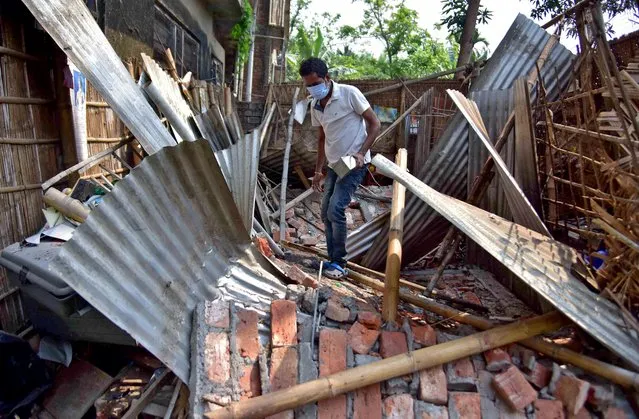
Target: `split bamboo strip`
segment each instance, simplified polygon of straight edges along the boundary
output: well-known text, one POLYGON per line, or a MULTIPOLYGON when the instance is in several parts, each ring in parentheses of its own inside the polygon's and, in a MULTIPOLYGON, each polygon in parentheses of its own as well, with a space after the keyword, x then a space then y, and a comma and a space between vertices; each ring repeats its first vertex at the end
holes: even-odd
POLYGON ((541 316, 511 324, 444 343, 388 358, 366 365, 350 369, 299 385, 233 404, 206 414, 206 418, 239 418, 264 417, 310 403, 329 398, 390 379, 433 367, 465 357, 541 334, 554 331, 568 323, 559 313, 554 312, 541 316))
POLYGON ((26 184, 28 185, 23 185, 4 187, 0 187, 0 194, 17 192, 41 188, 41 184, 26 184))
POLYGON ((422 103, 422 98, 425 94, 417 100, 405 111, 388 127, 380 134, 376 138, 371 146, 371 148, 380 140, 390 133, 394 129, 414 110, 422 103))
MULTIPOLYGON (((598 375, 625 388, 639 390, 639 374, 575 352, 540 338, 530 338, 519 342, 521 344, 561 362, 571 364, 593 374, 598 375)), ((457 322, 470 325, 481 330, 485 330, 495 327, 496 324, 486 319, 463 312, 450 307, 433 302, 407 292, 400 291, 400 299, 411 304, 457 322)), ((349 278, 359 283, 378 291, 383 292, 385 286, 382 282, 351 271, 349 271, 349 278)))
POLYGON ((58 138, 52 138, 32 139, 14 138, 0 137, 0 144, 21 145, 33 145, 52 144, 56 144, 62 141, 58 138))
POLYGON ((0 104, 13 104, 36 105, 47 105, 53 103, 53 99, 34 98, 16 97, 0 96, 0 104))
MULTIPOLYGON (((631 143, 635 148, 639 147, 639 142, 635 141, 628 140, 627 138, 621 137, 605 134, 598 134, 595 132, 579 128, 556 123, 552 123, 553 127, 559 130, 576 134, 583 135, 590 138, 595 139, 601 140, 617 144, 624 145, 631 143)), ((537 124, 544 124, 542 121, 537 124)))
POLYGON ((44 195, 44 202, 49 205, 55 208, 64 215, 73 219, 79 222, 84 222, 91 211, 79 201, 68 196, 54 188, 49 188, 44 195))
POLYGON ((87 107, 107 108, 110 108, 110 105, 106 102, 101 102, 87 101, 86 104, 87 107))
POLYGON ((26 53, 9 48, 5 47, 0 47, 0 55, 5 55, 30 61, 46 61, 44 58, 31 55, 27 54, 26 53))
POLYGON ((130 135, 125 139, 121 141, 117 144, 71 167, 63 171, 46 181, 42 185, 42 189, 45 190, 69 175, 79 170, 89 168, 99 163, 103 159, 109 156, 123 146, 134 140, 134 136, 130 135))
MULTIPOLYGON (((392 205, 390 214, 389 237, 385 276, 386 277, 382 312, 383 319, 388 322, 396 322, 397 314, 397 308, 399 301, 399 283, 401 266, 404 211, 405 202, 406 188, 398 182, 396 180, 393 184, 393 192, 392 205)), ((396 162, 401 169, 406 170, 408 157, 406 148, 402 148, 397 151, 396 162)))

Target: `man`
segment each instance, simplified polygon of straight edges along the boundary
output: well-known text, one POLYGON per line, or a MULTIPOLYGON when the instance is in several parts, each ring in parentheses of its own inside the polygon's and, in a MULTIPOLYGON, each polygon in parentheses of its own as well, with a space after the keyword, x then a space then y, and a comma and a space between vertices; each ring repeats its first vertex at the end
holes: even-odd
POLYGON ((324 191, 322 206, 322 218, 324 222, 329 262, 324 264, 323 271, 328 278, 341 279, 346 275, 346 238, 347 234, 345 210, 358 186, 363 180, 367 171, 367 167, 371 160, 370 147, 379 133, 380 123, 363 94, 353 86, 339 84, 331 80, 326 63, 319 58, 309 58, 301 63, 299 72, 309 93, 313 99, 311 103, 311 124, 318 127, 318 149, 313 186, 316 191, 324 191), (357 163, 356 167, 340 179, 332 167, 344 156, 353 156, 357 163), (323 175, 322 170, 327 160, 328 166, 326 177, 322 186, 323 175))

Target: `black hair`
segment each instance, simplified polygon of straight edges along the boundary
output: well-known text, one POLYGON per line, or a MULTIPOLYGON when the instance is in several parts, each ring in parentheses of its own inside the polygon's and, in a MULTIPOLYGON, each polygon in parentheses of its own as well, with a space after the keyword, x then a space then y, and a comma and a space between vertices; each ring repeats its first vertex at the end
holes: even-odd
POLYGON ((327 65, 324 61, 319 58, 312 57, 305 60, 300 64, 299 73, 302 77, 307 76, 315 72, 319 78, 325 78, 328 73, 328 69, 327 65))

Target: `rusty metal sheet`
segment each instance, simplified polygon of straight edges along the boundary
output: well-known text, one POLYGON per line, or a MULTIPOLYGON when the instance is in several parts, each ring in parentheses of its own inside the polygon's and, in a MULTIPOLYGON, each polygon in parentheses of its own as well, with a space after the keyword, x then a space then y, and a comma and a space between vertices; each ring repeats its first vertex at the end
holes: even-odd
POLYGON ((174 145, 176 142, 163 125, 137 86, 108 41, 82 0, 24 0, 23 2, 42 26, 111 106, 117 115, 133 133, 147 153, 152 154, 164 147, 174 145))
POLYGON ((418 198, 443 216, 467 236, 499 261, 519 278, 532 287, 555 307, 600 342, 637 369, 639 368, 639 339, 629 332, 619 308, 612 302, 592 292, 570 273, 572 265, 577 262, 578 255, 576 250, 549 237, 509 221, 459 200, 438 192, 405 171, 381 155, 373 157, 373 162, 381 173, 401 183, 418 198))
POLYGON ((194 142, 183 142, 146 158, 106 196, 104 200, 76 230, 72 239, 64 245, 50 267, 52 273, 63 279, 87 301, 135 339, 168 366, 185 382, 189 380, 190 360, 191 314, 199 301, 224 298, 260 311, 267 310, 271 298, 283 298, 286 288, 275 276, 276 272, 251 242, 210 145, 204 139, 194 142))
MULTIPOLYGON (((570 79, 574 55, 559 43, 554 43, 550 35, 530 19, 520 13, 480 74, 470 88, 470 92, 509 89, 517 78, 524 77, 535 71, 535 64, 546 49, 550 47, 548 55, 540 66, 542 79, 547 90, 548 100, 556 99, 567 85, 570 79)), ((416 174, 418 178, 440 192, 459 198, 465 199, 467 195, 468 137, 468 127, 462 115, 458 113, 452 118, 437 144, 431 152, 427 161, 416 174)), ((439 244, 450 224, 429 207, 422 204, 412 195, 408 193, 406 203, 403 248, 403 263, 409 263, 418 259, 439 244)), ((365 266, 377 269, 384 265, 386 251, 388 227, 386 226, 370 247, 362 261, 365 266)))

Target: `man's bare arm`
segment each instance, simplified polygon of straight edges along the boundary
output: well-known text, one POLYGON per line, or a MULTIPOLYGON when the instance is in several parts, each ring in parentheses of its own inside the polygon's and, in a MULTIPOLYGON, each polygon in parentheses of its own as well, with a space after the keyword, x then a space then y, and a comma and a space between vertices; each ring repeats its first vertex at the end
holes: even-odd
POLYGON ((364 143, 357 154, 361 155, 356 157, 358 160, 358 165, 363 165, 364 157, 371 147, 380 132, 381 124, 379 120, 373 110, 369 107, 362 115, 366 123, 367 131, 367 137, 364 143))
POLYGON ((317 161, 316 159, 315 173, 313 177, 313 183, 312 185, 315 190, 321 191, 321 185, 320 183, 323 177, 322 172, 325 162, 326 158, 325 153, 325 133, 321 125, 318 129, 317 161))

